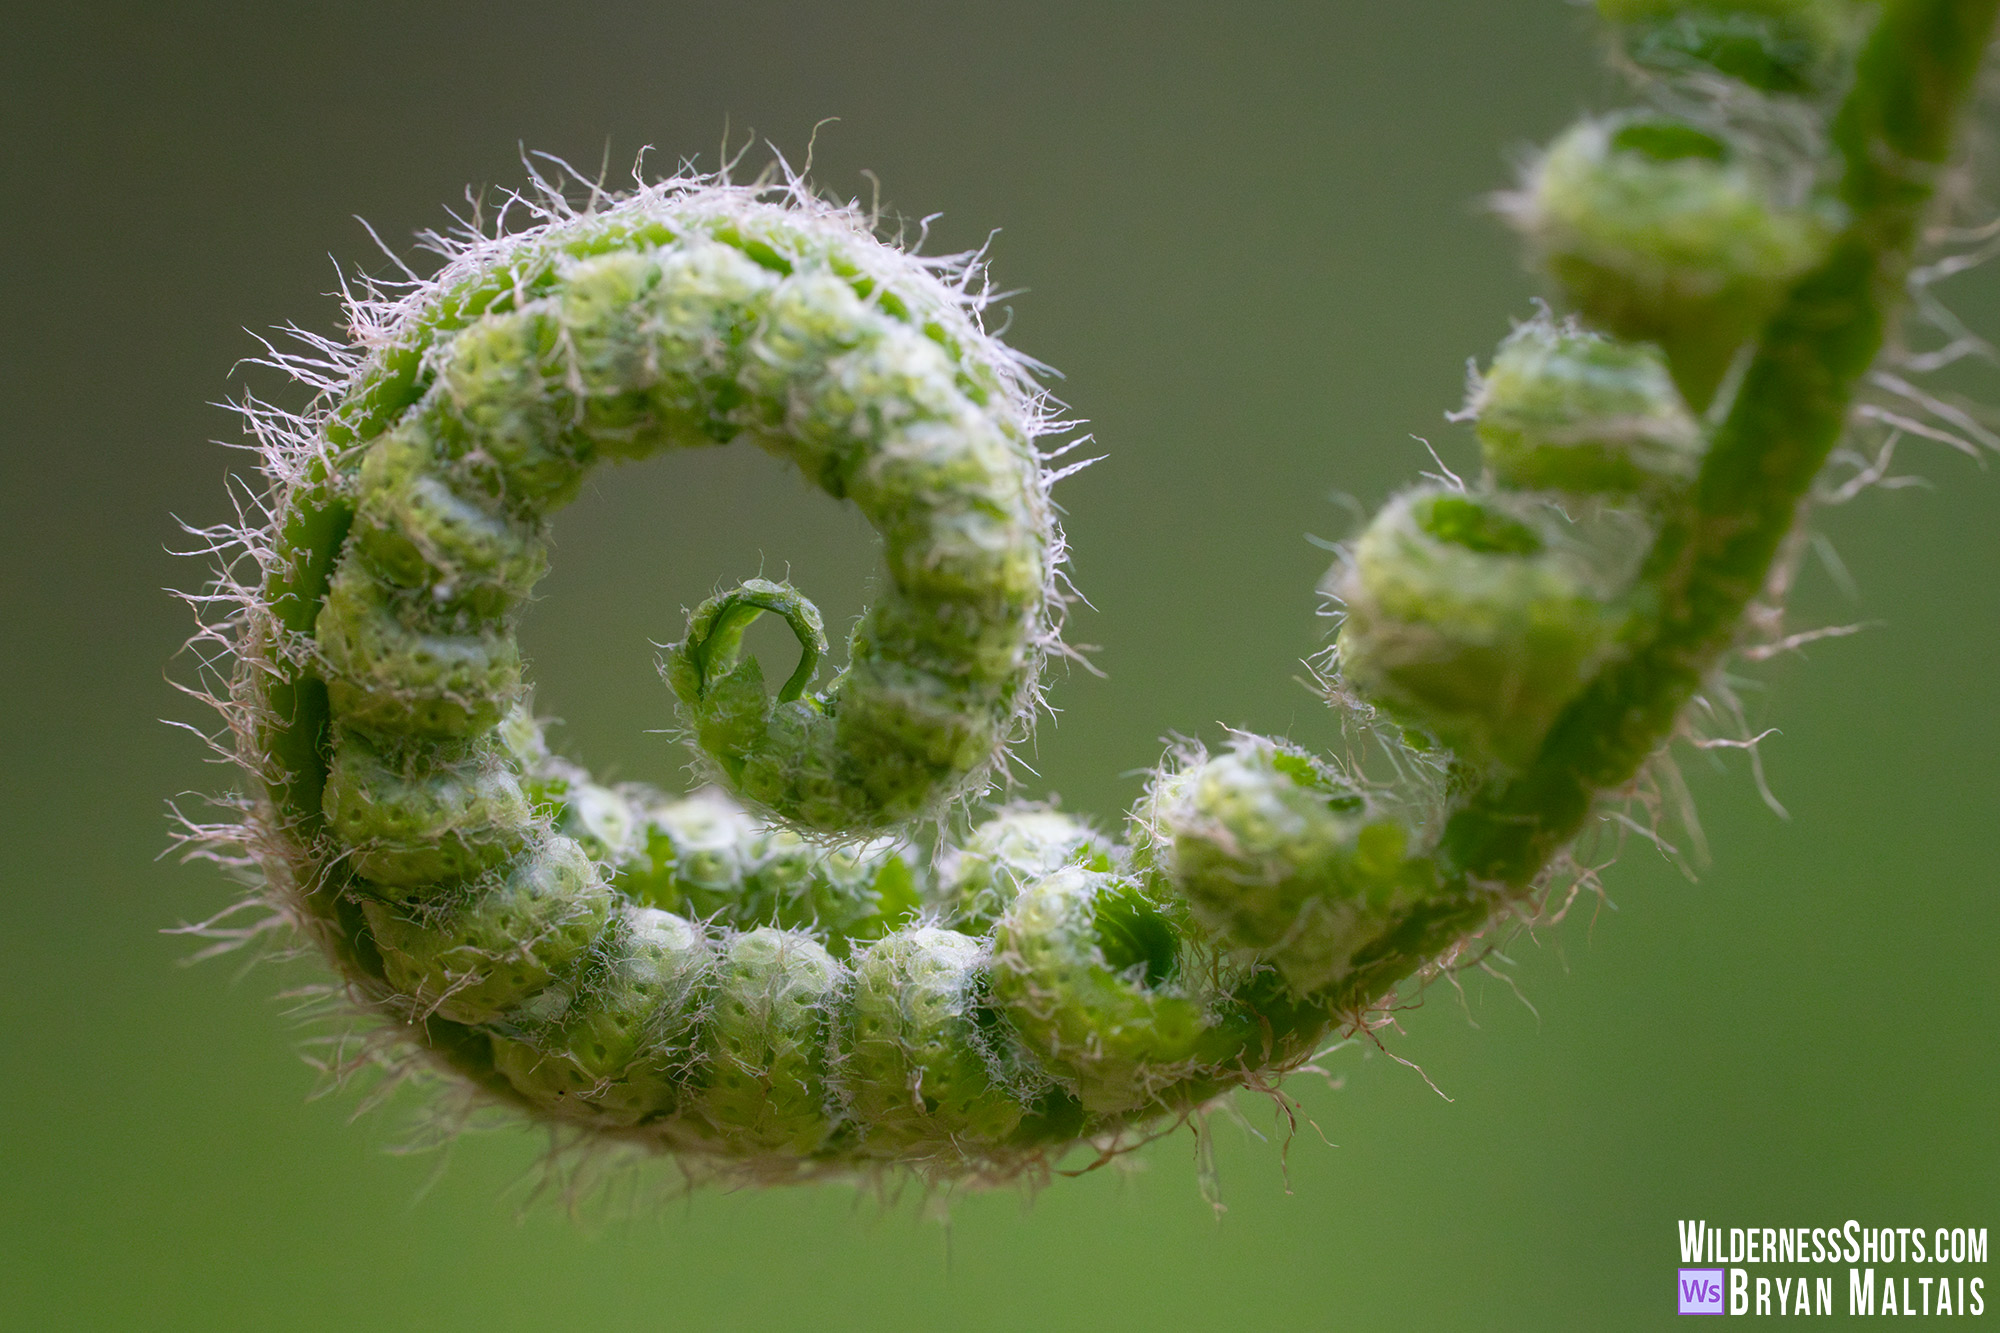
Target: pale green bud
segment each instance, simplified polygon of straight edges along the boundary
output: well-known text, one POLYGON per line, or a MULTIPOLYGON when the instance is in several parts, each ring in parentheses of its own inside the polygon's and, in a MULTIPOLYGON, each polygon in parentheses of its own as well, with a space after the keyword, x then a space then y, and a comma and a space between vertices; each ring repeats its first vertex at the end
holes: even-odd
POLYGON ((987 947, 967 935, 931 926, 901 931, 873 945, 857 956, 848 1007, 844 1076, 852 1092, 851 1114, 864 1129, 864 1152, 948 1164, 1003 1144, 1023 1119, 1024 1106, 998 1077, 981 1031, 978 1007, 988 961, 987 947))
POLYGON ((982 932, 990 928, 1026 887, 1066 864, 1108 872, 1112 867, 1112 845, 1083 821, 1049 808, 1026 807, 1004 811, 975 828, 962 847, 947 850, 940 870, 939 889, 946 908, 967 931, 982 932))
POLYGON ((592 1123, 631 1125, 672 1112, 680 1102, 680 1090, 697 1062, 691 1042, 713 966, 713 950, 698 926, 658 909, 625 906, 609 957, 578 994, 553 986, 528 1007, 549 1010, 543 1023, 511 1024, 493 1036, 494 1065, 523 1097, 555 1115, 592 1123))
POLYGON ((1302 995, 1324 990, 1347 976, 1355 957, 1391 925, 1399 908, 1435 890, 1436 870, 1419 845, 1427 832, 1413 823, 1412 812, 1356 786, 1297 748, 1260 737, 1241 737, 1223 754, 1198 761, 1158 787, 1149 819, 1166 844, 1165 875, 1187 901, 1195 918, 1245 962, 1270 964, 1302 995))
POLYGON ((1253 1018, 1210 1003, 1195 960, 1183 956, 1182 931, 1168 911, 1131 880, 1067 865, 1033 884, 1017 897, 995 930, 992 991, 995 1004, 1042 1063, 1074 1092, 1086 1110, 1106 1115, 1134 1111, 1155 1104, 1166 1090, 1238 1057, 1256 1040, 1253 1018))
POLYGON ((1838 221, 1835 205, 1784 199, 1771 172, 1716 134, 1649 113, 1580 121, 1549 148, 1507 210, 1562 293, 1591 323, 1621 338, 1659 343, 1689 404, 1704 410, 1739 347, 1756 332, 1792 282, 1823 258, 1838 221))
POLYGON ((797 1156, 813 1153, 831 1135, 841 1115, 832 1098, 829 1079, 834 1011, 844 976, 841 965, 807 935, 764 927, 737 936, 724 947, 717 964, 715 994, 707 1017, 706 1066, 697 1105, 720 1140, 738 1154, 797 1156))
POLYGON ((1627 614, 1624 593, 1647 536, 1643 523, 1617 511, 1592 510, 1574 520, 1547 497, 1515 493, 1472 494, 1425 486, 1393 498, 1363 532, 1331 589, 1346 611, 1335 643, 1342 676, 1362 696, 1448 745, 1469 763, 1521 766, 1533 757, 1554 717, 1614 652, 1627 614))
POLYGON ((1705 444, 1701 428, 1685 406, 1657 348, 1622 342, 1541 318, 1520 326, 1501 346, 1488 372, 1474 383, 1463 416, 1474 419, 1485 462, 1497 483, 1510 488, 1589 493, 1651 492, 1682 486, 1694 480, 1705 444))

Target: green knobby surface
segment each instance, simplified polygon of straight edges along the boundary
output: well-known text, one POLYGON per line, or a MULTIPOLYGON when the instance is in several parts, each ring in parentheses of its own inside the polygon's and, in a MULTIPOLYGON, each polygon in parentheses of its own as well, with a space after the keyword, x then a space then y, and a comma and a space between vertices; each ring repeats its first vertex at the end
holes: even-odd
POLYGON ((1507 487, 1583 494, 1652 492, 1686 484, 1698 471, 1705 442, 1699 425, 1676 391, 1665 357, 1652 345, 1627 343, 1543 319, 1525 324, 1503 343, 1463 413, 1476 419, 1483 461, 1497 480, 1507 487))
POLYGON ((1763 585, 1808 488, 1842 432, 1857 384, 1880 350, 1889 321, 1899 307, 1920 221, 1943 167, 2000 5, 1993 0, 1892 0, 1860 56, 1854 84, 1833 125, 1841 159, 1840 198, 1851 214, 1825 261, 1799 281, 1764 330, 1728 414, 1715 433, 1691 497, 1668 518, 1647 559, 1643 576, 1659 588, 1658 607, 1625 658, 1607 668, 1555 721, 1532 766, 1482 785, 1450 819, 1441 842, 1451 894, 1410 916, 1344 988, 1347 999, 1365 1003, 1498 907, 1528 890, 1547 863, 1577 834, 1602 794, 1622 787, 1669 737, 1676 719, 1733 640, 1742 614, 1763 585))
MULTIPOLYGON (((1061 554, 1032 441, 1036 408, 1010 359, 924 266, 862 234, 849 216, 795 196, 779 207, 754 191, 706 184, 648 192, 605 214, 568 217, 474 251, 414 302, 371 312, 393 328, 319 422, 283 495, 262 601, 243 648, 242 697, 261 702, 246 761, 273 800, 254 836, 275 882, 297 886, 290 908, 328 948, 362 999, 467 1077, 538 1114, 606 1129, 642 1125, 654 1142, 694 1154, 784 1164, 898 1154, 846 1108, 866 1060, 836 1081, 854 951, 904 950, 920 903, 912 869, 896 848, 851 840, 923 816, 979 780, 1021 723, 1055 627, 1051 566, 1061 554), (850 637, 849 665, 820 694, 804 695, 826 645, 817 609, 792 588, 756 578, 698 608, 664 666, 697 741, 730 786, 811 831, 850 839, 834 849, 755 821, 726 800, 670 801, 647 788, 609 788, 549 754, 526 710, 515 624, 546 563, 544 524, 598 461, 735 438, 762 442, 832 494, 852 498, 885 536, 891 585, 850 637), (773 699, 741 639, 765 610, 785 615, 802 645, 798 667, 773 699)), ((1005 1134, 946 1155, 940 1170, 961 1171, 1012 1144, 1013 1129, 1046 1100, 1047 1079, 1027 1074, 1005 1134)), ((884 1060, 887 1106, 929 1065, 884 1060)), ((962 1127, 944 1121, 910 1152, 937 1157, 962 1127)))
MULTIPOLYGON (((1673 746, 1710 853, 1669 820, 1695 880, 1637 836, 1563 918, 1508 937, 1495 956, 1417 992, 1378 1036, 1452 1099, 1362 1037, 1284 1081, 1297 1121, 1256 1093, 1139 1151, 1036 1190, 700 1189, 685 1196, 674 1160, 620 1149, 621 1130, 553 1155, 549 1125, 488 1105, 447 1145, 468 1088, 428 1080, 384 1101, 367 1069, 338 1084, 321 1068, 366 1052, 301 1006, 338 979, 318 958, 188 960, 216 942, 160 930, 206 920, 239 891, 212 863, 161 860, 160 796, 230 785, 171 716, 211 730, 210 715, 162 690, 160 665, 188 635, 186 610, 158 590, 203 581, 176 522, 237 523, 221 474, 251 469, 225 398, 305 403, 243 331, 292 321, 340 337, 333 267, 390 273, 354 213, 427 273, 407 237, 524 178, 516 144, 549 150, 618 186, 641 145, 654 172, 752 126, 799 163, 827 188, 931 224, 929 253, 992 246, 1012 344, 1049 362, 1106 459, 1055 488, 1091 607, 1070 621, 1105 676, 1057 670, 1020 789, 1113 835, 1169 729, 1218 745, 1225 723, 1340 755, 1338 721, 1298 679, 1326 635, 1312 589, 1349 520, 1330 488, 1375 504, 1434 467, 1413 432, 1477 486, 1474 431, 1438 420, 1544 285, 1476 200, 1511 181, 1516 148, 1630 101, 1600 68, 1607 35, 1570 0, 1116 7, 1019 0, 929 9, 774 0, 719 6, 407 6, 315 6, 87 4, 15 7, 0 56, 5 155, 40 205, 14 209, 1 368, 14 445, 0 449, 1 615, 4 893, 15 951, 1 977, 1 1325, 56 1330, 657 1329, 1237 1329, 1670 1330, 1676 1222, 1989 1225, 2000 1190, 1996 820, 2000 815, 2000 536, 1992 472, 1907 435, 1889 470, 1933 482, 1813 509, 1782 627, 1756 613, 1754 636, 1866 622, 1861 633, 1722 667, 1746 718, 1688 715, 1700 737, 1752 736, 1783 821, 1765 808, 1744 751, 1673 746), (1853 574, 1852 596, 1817 561, 1828 543, 1853 574), (1228 1211, 1217 1223, 1196 1179, 1213 1179, 1228 1211)), ((520 630, 550 740, 606 777, 683 789, 673 705, 653 661, 720 580, 790 578, 823 609, 834 668, 882 558, 864 519, 758 448, 731 446, 600 471, 555 522, 551 569, 520 630)), ((2000 329, 2000 265, 1941 278, 1929 293, 1975 333, 2000 329)), ((1977 226, 1997 180, 1982 154, 1949 174, 1953 205, 1926 223, 1977 226)), ((1938 396, 2000 402, 1994 371, 1974 358, 1910 382, 1938 396)), ((1864 423, 1813 487, 1840 494, 1888 432, 1864 423)), ((771 614, 748 636, 775 690, 798 653, 771 614)), ((1949 342, 1915 312, 1892 343, 1923 354, 1949 342)), ((2000 112, 1984 83, 1967 128, 1990 137, 2000 112)))
POLYGON ((413 301, 363 311, 387 325, 289 465, 237 692, 259 706, 244 758, 271 800, 248 831, 286 910, 319 935, 361 1001, 485 1090, 550 1121, 637 1139, 706 1171, 763 1181, 903 1166, 936 1178, 1011 1179, 1087 1139, 1106 1153, 1236 1087, 1270 1087, 1342 1024, 1366 1025, 1397 988, 1536 891, 1599 803, 1631 782, 1732 643, 1879 348, 1995 6, 1897 0, 1858 55, 1852 89, 1832 124, 1839 197, 1781 201, 1725 137, 1652 113, 1585 122, 1551 150, 1518 212, 1539 257, 1585 318, 1660 349, 1532 324, 1507 342, 1473 407, 1496 460, 1492 484, 1418 487, 1378 513, 1338 578, 1337 698, 1397 771, 1388 782, 1255 735, 1168 762, 1118 844, 1054 811, 1006 810, 934 860, 878 840, 976 791, 1018 733, 1054 635, 1057 535, 1017 365, 917 263, 794 190, 779 205, 715 182, 680 182, 465 250, 413 301), (549 753, 527 705, 517 621, 546 560, 545 524, 597 462, 737 438, 757 442, 863 513, 884 539, 890 586, 849 636, 849 666, 808 694, 827 641, 819 611, 790 585, 754 579, 699 606, 662 668, 710 774, 746 803, 605 786, 549 753), (787 620, 801 656, 774 696, 744 635, 765 612, 787 620), (1695 421, 1747 339, 1753 343, 1722 420, 1702 439, 1695 421))

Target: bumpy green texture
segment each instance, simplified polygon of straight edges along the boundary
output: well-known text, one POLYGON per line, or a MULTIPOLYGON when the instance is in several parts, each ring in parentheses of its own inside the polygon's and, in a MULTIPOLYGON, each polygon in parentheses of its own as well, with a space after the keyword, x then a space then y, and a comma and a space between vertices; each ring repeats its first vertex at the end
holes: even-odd
POLYGON ((490 1037, 495 1068, 529 1101, 547 1107, 565 1119, 623 1127, 679 1110, 681 1088, 697 1061, 690 1043, 696 1022, 715 984, 716 962, 712 943, 700 927, 660 909, 626 906, 608 942, 603 966, 585 977, 579 987, 553 986, 514 1013, 510 1024, 494 1026, 490 1037))
POLYGON ((1841 212, 1828 198, 1790 200, 1774 169, 1725 135, 1646 111, 1581 121, 1546 151, 1514 210, 1515 220, 1566 299, 1591 323, 1614 336, 1661 345, 1684 394, 1697 409, 1706 408, 1733 357, 1782 300, 1788 287, 1824 257, 1841 212))
POLYGON ((1847 0, 1658 0, 1598 0, 1598 11, 1618 25, 1620 45, 1635 65, 1664 75, 1713 74, 1768 94, 1805 95, 1820 93, 1840 75, 1842 50, 1854 29, 1862 7, 1847 0))
POLYGON ((1322 994, 1350 972, 1354 955, 1373 941, 1404 908, 1434 893, 1436 868, 1425 848, 1424 809, 1398 808, 1395 797, 1413 793, 1381 793, 1356 785, 1301 750, 1262 738, 1241 738, 1222 754, 1160 779, 1142 810, 1145 821, 1164 838, 1161 871, 1185 895, 1192 914, 1214 937, 1232 942, 1242 963, 1268 965, 1301 994, 1322 994))
POLYGON ((1336 645, 1343 676, 1352 687, 1474 762, 1487 758, 1516 767, 1530 761, 1553 720, 1615 651, 1631 610, 1632 580, 1649 534, 1642 520, 1627 511, 1582 506, 1573 514, 1546 496, 1502 491, 1474 495, 1435 485, 1406 492, 1381 511, 1355 544, 1347 569, 1333 588, 1345 611, 1336 645))
POLYGON ((315 625, 332 707, 344 727, 381 736, 439 738, 488 732, 521 693, 512 619, 545 563, 538 525, 576 491, 591 462, 747 436, 788 457, 829 493, 853 499, 884 534, 890 579, 884 598, 854 631, 847 670, 823 693, 804 693, 825 644, 816 610, 799 593, 757 580, 698 609, 667 673, 706 752, 739 791, 787 818, 829 833, 892 827, 933 809, 985 768, 1011 734, 1034 687, 1054 546, 1024 405, 1008 392, 1009 369, 967 354, 932 293, 879 287, 854 255, 870 242, 754 209, 740 216, 581 219, 505 256, 527 287, 511 299, 497 294, 459 328, 436 330, 424 354, 432 376, 408 410, 350 457, 330 491, 354 505, 354 529, 315 625), (771 699, 754 660, 736 661, 742 628, 766 609, 787 614, 808 646, 799 674, 771 699))
POLYGON ((1114 845, 1083 821, 1051 809, 1028 807, 1003 811, 976 828, 962 846, 947 850, 939 871, 941 898, 947 912, 960 928, 983 931, 993 926, 1026 887, 1064 866, 1075 865, 1104 872, 1113 868, 1114 845))
POLYGON ((904 931, 870 947, 855 963, 847 1033, 847 1079, 853 1091, 852 1115, 862 1128, 864 1152, 893 1160, 914 1151, 937 1153, 954 1144, 987 1154, 1005 1149, 1027 1111, 1016 1091, 1021 1074, 998 1063, 1007 1057, 981 1033, 982 990, 991 960, 987 942, 953 931, 927 926, 904 931))
MULTIPOLYGON (((444 904, 414 903, 405 896, 367 896, 362 907, 390 984, 424 1011, 464 1024, 481 1024, 509 1014, 561 979, 581 975, 613 914, 613 896, 574 840, 551 837, 527 850, 493 880, 473 880, 444 904)), ((383 890, 362 882, 355 892, 376 895, 383 890)))
POLYGON ((838 962, 807 934, 762 927, 733 936, 719 961, 715 995, 705 1023, 707 1039, 698 1108, 722 1143, 742 1153, 810 1156, 826 1143, 841 1120, 830 1083, 834 1013, 844 978, 838 962))
POLYGON ((1674 386, 1665 357, 1654 346, 1620 341, 1542 318, 1520 326, 1499 348, 1487 373, 1476 382, 1463 416, 1474 419, 1484 461, 1497 482, 1510 488, 1561 491, 1579 494, 1652 492, 1686 485, 1696 475, 1705 443, 1701 429, 1674 386))
POLYGON ((271 454, 274 523, 245 541, 264 573, 233 625, 241 667, 228 709, 259 801, 240 835, 267 870, 269 900, 324 947, 356 1001, 482 1092, 545 1121, 674 1153, 690 1172, 762 1182, 907 1168, 931 1179, 1001 1180, 1044 1169, 1075 1144, 1114 1153, 1237 1087, 1271 1088, 1341 1026, 1365 1026, 1405 979, 1446 967, 1540 889, 1589 816, 1628 785, 1732 643, 1884 337, 1926 204, 2000 0, 1888 0, 1866 34, 1846 5, 1601 0, 1633 60, 1715 114, 1625 113, 1583 121, 1542 158, 1513 212, 1577 320, 1535 319, 1505 341, 1468 403, 1488 464, 1480 485, 1426 484, 1393 497, 1345 552, 1327 586, 1340 607, 1328 684, 1358 745, 1335 762, 1261 736, 1170 756, 1116 840, 1053 808, 1012 804, 970 828, 952 821, 1020 733, 1055 635, 1060 539, 1051 520, 1036 394, 957 285, 806 194, 678 180, 577 215, 549 201, 530 229, 471 241, 411 296, 356 305, 364 350, 271 454), (882 536, 888 576, 830 685, 810 690, 828 643, 816 608, 790 585, 753 579, 697 607, 663 671, 715 787, 677 798, 638 784, 607 786, 549 751, 529 707, 516 625, 547 560, 548 522, 596 463, 740 438, 788 458, 832 496, 853 500, 882 536), (1833 150, 1810 161, 1728 117, 1757 98, 1792 98, 1833 150), (783 616, 801 645, 800 667, 772 694, 742 636, 761 614, 783 616), (930 849, 917 834, 950 826, 964 836, 930 849))
POLYGON ((1058 1076, 1074 1088, 1086 1111, 1101 1114, 1131 1113, 1155 1106, 1175 1084, 1240 1060, 1251 1038, 1249 1017, 1228 1012, 1210 992, 1200 959, 1188 956, 1184 925, 1131 881, 1071 865, 1038 879, 1016 899, 996 929, 993 989, 1002 1011, 1058 1076))

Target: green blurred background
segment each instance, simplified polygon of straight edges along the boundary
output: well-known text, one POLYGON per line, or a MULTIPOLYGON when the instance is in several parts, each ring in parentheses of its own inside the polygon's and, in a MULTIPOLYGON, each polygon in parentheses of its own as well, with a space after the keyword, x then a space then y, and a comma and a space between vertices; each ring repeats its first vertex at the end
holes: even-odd
MULTIPOLYGON (((1108 459, 1062 487, 1079 582, 1095 603, 1072 626, 1108 674, 1062 678, 1031 762, 1071 808, 1115 817, 1170 731, 1215 738, 1226 723, 1327 743, 1330 724, 1298 679, 1320 632, 1312 590, 1351 493, 1371 505, 1427 463, 1414 432, 1462 463, 1469 441, 1440 414, 1535 290, 1479 199, 1510 176, 1510 158, 1610 95, 1584 12, 1561 0, 1347 0, 1311 5, 68 4, 10 8, 0 57, 5 319, 0 322, 0 681, 0 887, 10 948, 0 990, 0 1325, 22 1329, 1007 1328, 1608 1329, 1669 1321, 1678 1217, 1742 1224, 2000 1225, 2000 892, 2000 481, 1939 450, 1919 461, 1935 482, 1822 516, 1862 589, 1857 607, 1812 575, 1797 603, 1803 623, 1866 619, 1882 626, 1766 669, 1754 702, 1786 823, 1762 807, 1743 763, 1689 765, 1715 854, 1698 884, 1641 847, 1608 876, 1615 905, 1509 949, 1534 1014, 1490 977, 1431 993, 1391 1045, 1437 1081, 1351 1048, 1291 1086, 1318 1125, 1281 1147, 1221 1125, 1222 1220, 1198 1195, 1188 1134, 1028 1200, 1011 1193, 955 1199, 948 1226, 841 1188, 692 1196, 633 1220, 581 1224, 525 1199, 540 1140, 518 1130, 471 1136, 438 1160, 389 1154, 404 1120, 318 1099, 277 994, 310 970, 178 965, 191 947, 160 928, 209 915, 231 895, 213 870, 164 860, 163 798, 229 781, 161 717, 197 719, 164 681, 188 617, 161 589, 202 580, 172 522, 221 520, 236 428, 218 402, 271 382, 230 370, 275 323, 332 329, 334 267, 385 268, 353 214, 398 245, 473 187, 520 184, 520 144, 621 175, 639 148, 713 167, 726 134, 802 161, 816 121, 815 180, 935 221, 933 249, 992 246, 1016 345, 1052 364, 1108 459)), ((557 565, 525 634, 567 748, 620 777, 677 775, 651 649, 717 581, 788 568, 838 621, 858 609, 874 560, 866 527, 752 450, 684 456, 604 479, 559 523, 557 565)), ((2000 326, 2000 287, 1974 273, 1959 294, 1974 322, 2000 326)), ((1247 1125, 1270 1136, 1270 1107, 1244 1099, 1247 1125)))

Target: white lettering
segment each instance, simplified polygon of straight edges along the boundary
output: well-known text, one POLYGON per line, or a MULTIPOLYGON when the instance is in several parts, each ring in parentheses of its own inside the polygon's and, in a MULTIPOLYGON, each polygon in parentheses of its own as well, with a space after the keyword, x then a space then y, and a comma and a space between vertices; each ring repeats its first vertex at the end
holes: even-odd
POLYGON ((1681 1261, 1684 1265, 1691 1265, 1700 1261, 1704 1224, 1698 1221, 1679 1221, 1678 1226, 1680 1239, 1681 1261))
MULTIPOLYGON (((1733 1316, 1747 1313, 1749 1305, 1748 1282, 1747 1270, 1732 1267, 1729 1271, 1729 1313, 1733 1316)), ((1733 1230, 1733 1235, 1740 1236, 1741 1233, 1733 1230)))
POLYGON ((1849 1316, 1873 1316, 1876 1310, 1875 1273, 1872 1268, 1865 1270, 1865 1286, 1863 1270, 1850 1268, 1849 1277, 1849 1316))

